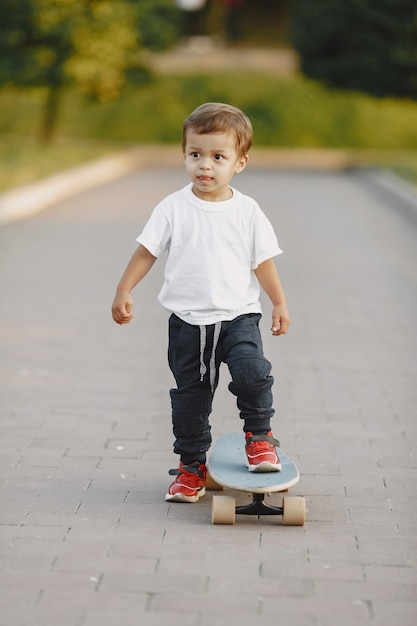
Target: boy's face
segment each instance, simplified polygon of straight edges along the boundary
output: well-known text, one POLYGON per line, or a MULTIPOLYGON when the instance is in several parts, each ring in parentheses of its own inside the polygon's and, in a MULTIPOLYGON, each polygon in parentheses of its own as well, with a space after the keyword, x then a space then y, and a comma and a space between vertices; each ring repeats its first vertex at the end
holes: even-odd
POLYGON ((184 156, 186 170, 193 184, 193 192, 199 198, 208 201, 221 201, 229 199, 231 195, 229 184, 234 174, 242 171, 248 162, 248 155, 241 156, 237 151, 234 133, 199 134, 189 131, 186 137, 184 156))

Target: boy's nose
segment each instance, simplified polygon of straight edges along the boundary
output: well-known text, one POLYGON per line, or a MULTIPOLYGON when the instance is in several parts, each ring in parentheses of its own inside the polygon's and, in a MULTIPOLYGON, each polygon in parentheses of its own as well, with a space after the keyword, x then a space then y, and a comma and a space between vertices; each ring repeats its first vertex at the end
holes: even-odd
POLYGON ((200 167, 200 168, 204 170, 212 168, 211 167, 211 165, 209 159, 205 159, 201 162, 200 167))

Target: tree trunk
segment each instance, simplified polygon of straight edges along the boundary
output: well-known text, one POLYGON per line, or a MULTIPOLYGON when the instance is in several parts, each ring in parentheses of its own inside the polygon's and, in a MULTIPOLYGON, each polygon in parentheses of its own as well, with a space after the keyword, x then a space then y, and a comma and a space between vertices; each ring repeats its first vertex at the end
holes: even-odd
POLYGON ((61 95, 61 90, 59 86, 55 85, 50 85, 47 89, 47 93, 42 122, 40 132, 40 136, 42 143, 49 144, 52 140, 55 132, 61 95))

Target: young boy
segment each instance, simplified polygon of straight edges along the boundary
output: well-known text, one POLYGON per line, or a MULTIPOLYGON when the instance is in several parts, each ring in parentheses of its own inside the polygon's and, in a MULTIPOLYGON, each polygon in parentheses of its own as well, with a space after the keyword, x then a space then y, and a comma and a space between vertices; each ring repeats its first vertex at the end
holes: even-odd
POLYGON ((232 176, 243 171, 248 162, 248 151, 252 143, 252 123, 241 110, 223 103, 207 103, 198 107, 184 122, 182 146, 186 170, 192 183, 167 197, 157 205, 138 240, 139 244, 120 281, 112 307, 113 320, 119 324, 129 323, 133 318, 131 291, 146 274, 163 251, 168 251, 165 269, 165 279, 158 300, 170 312, 168 360, 178 388, 170 390, 175 453, 180 455, 179 469, 169 471, 177 477, 169 488, 165 500, 180 502, 197 502, 205 493, 206 455, 211 443, 209 417, 221 362, 227 363, 231 377, 229 389, 236 397, 245 436, 249 471, 259 472, 280 471, 281 465, 276 450, 278 443, 272 436, 270 420, 273 415, 271 363, 264 357, 259 325, 261 315, 260 284, 272 302, 272 335, 286 334, 290 322, 285 296, 273 259, 281 252, 271 225, 255 201, 229 186, 232 176))

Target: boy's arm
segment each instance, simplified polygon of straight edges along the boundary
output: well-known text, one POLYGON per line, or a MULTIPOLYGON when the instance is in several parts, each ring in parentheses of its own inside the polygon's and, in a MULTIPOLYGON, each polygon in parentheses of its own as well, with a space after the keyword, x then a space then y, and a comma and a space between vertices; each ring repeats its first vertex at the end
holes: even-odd
POLYGON ((133 301, 131 296, 131 292, 138 282, 146 275, 153 265, 156 259, 144 246, 140 244, 131 258, 125 271, 117 287, 116 295, 112 305, 112 315, 115 322, 119 324, 125 324, 130 322, 133 317, 132 309, 133 305, 133 301))
POLYGON ((260 284, 270 299, 273 305, 272 320, 272 334, 278 336, 287 332, 290 322, 290 318, 286 304, 286 298, 273 258, 268 260, 260 264, 254 271, 257 278, 260 284))

